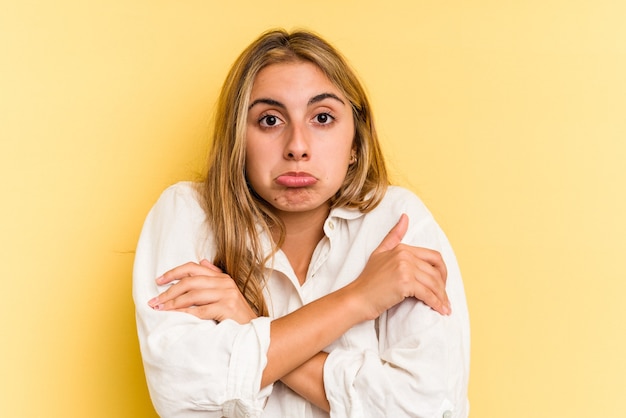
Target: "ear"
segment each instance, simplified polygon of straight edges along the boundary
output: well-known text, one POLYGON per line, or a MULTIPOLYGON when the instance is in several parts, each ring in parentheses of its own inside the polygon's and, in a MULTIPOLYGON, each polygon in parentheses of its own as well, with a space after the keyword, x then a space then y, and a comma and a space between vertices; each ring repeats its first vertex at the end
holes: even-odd
POLYGON ((357 156, 356 147, 353 147, 351 151, 351 155, 349 160, 349 164, 351 165, 357 162, 357 156))

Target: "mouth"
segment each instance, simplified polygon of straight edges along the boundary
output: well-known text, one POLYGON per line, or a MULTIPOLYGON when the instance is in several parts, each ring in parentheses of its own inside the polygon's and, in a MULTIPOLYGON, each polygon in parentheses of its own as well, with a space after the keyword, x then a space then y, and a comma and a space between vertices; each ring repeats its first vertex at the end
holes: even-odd
POLYGON ((318 182, 316 177, 309 173, 303 172, 286 172, 276 177, 275 182, 279 185, 286 187, 294 188, 311 186, 318 182))

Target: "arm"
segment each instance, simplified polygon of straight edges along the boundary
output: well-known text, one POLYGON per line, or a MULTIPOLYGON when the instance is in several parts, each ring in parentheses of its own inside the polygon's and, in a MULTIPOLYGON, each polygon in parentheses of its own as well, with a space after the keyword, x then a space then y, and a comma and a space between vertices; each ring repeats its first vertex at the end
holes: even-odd
POLYGON ((214 417, 260 416, 265 401, 271 390, 271 386, 259 390, 262 373, 266 363, 266 354, 269 344, 270 319, 259 318, 242 325, 232 321, 221 322, 201 320, 194 316, 176 312, 159 312, 149 307, 146 302, 165 289, 153 280, 166 271, 189 260, 195 260, 211 256, 211 243, 205 237, 204 213, 197 203, 190 186, 178 185, 167 190, 148 215, 137 247, 133 277, 133 296, 135 301, 138 333, 144 368, 152 400, 160 416, 187 417, 195 416, 214 417))
MULTIPOLYGON (((456 259, 447 239, 432 217, 420 202, 404 197, 400 201, 407 202, 408 206, 402 205, 400 210, 409 212, 414 223, 403 240, 411 245, 436 249, 442 256, 448 268, 447 290, 454 308, 450 316, 442 316, 414 298, 409 298, 382 313, 378 319, 378 347, 362 348, 353 344, 334 349, 320 363, 308 362, 303 370, 297 369, 298 379, 283 380, 296 391, 321 406, 321 401, 329 403, 331 416, 356 418, 384 416, 405 417, 466 417, 468 413, 467 392, 469 369, 469 322, 462 281, 456 259), (328 397, 312 398, 323 389, 328 397), (322 378, 319 372, 318 367, 322 367, 322 378), (311 392, 315 395, 304 395, 311 392)), ((393 276, 393 269, 382 269, 388 272, 393 276)), ((378 298, 384 293, 375 292, 378 298)), ((369 262, 366 270, 372 266, 369 262)))
POLYGON ((295 392, 315 405, 326 412, 330 412, 330 405, 327 398, 323 378, 323 372, 324 366, 328 353, 324 352, 320 352, 299 367, 283 377, 281 381, 295 392))
POLYGON ((408 299, 383 313, 378 320, 378 348, 361 349, 345 346, 332 351, 325 362, 324 381, 331 408, 331 416, 350 417, 388 416, 401 417, 435 417, 448 416, 459 418, 467 416, 467 390, 469 367, 469 323, 462 281, 454 254, 444 234, 419 201, 411 202, 402 195, 402 200, 409 201, 408 207, 402 206, 401 210, 409 213, 413 223, 405 238, 408 244, 436 249, 441 253, 448 268, 447 290, 451 300, 452 312, 450 316, 441 316, 417 300, 408 299))
MULTIPOLYGON (((328 409, 323 390, 322 371, 325 355, 318 353, 355 324, 377 317, 389 307, 409 296, 435 300, 431 304, 439 303, 442 310, 447 311, 444 286, 446 271, 438 253, 428 250, 399 245, 408 225, 408 217, 402 216, 400 222, 396 225, 373 253, 361 275, 352 283, 284 317, 273 321, 271 327, 271 343, 267 354, 268 362, 263 374, 261 386, 285 377, 285 382, 298 392, 324 409, 328 409)), ((158 298, 164 309, 182 309, 190 313, 187 309, 191 299, 200 304, 206 303, 205 293, 214 293, 214 289, 209 289, 203 276, 190 274, 191 265, 185 265, 166 273, 164 277, 165 281, 181 280, 158 298)), ((203 269, 196 265, 197 275, 203 269)))
MULTIPOLYGON (((408 216, 402 215, 399 222, 388 234, 371 255, 364 269, 357 279, 340 289, 272 322, 270 346, 268 352, 268 364, 263 374, 263 382, 270 383, 281 378, 320 352, 354 325, 376 318, 388 309, 408 297, 429 300, 434 299, 443 305, 442 310, 449 314, 448 303, 438 299, 432 288, 440 290, 439 295, 445 295, 445 290, 437 287, 445 287, 446 268, 438 252, 399 244, 408 229, 408 216)), ((322 364, 320 355, 314 364, 307 365, 306 371, 322 364)), ((312 383, 316 388, 312 393, 319 393, 320 383, 317 378, 312 383)), ((300 393, 309 390, 305 387, 294 388, 292 381, 292 388, 300 393)), ((320 373, 313 373, 313 377, 319 377, 320 373)))
POLYGON ((360 350, 354 347, 333 350, 329 355, 323 352, 284 378, 283 382, 321 408, 331 412, 331 417, 368 417, 383 416, 406 417, 434 417, 449 416, 459 418, 468 416, 467 389, 469 369, 469 325, 463 288, 459 271, 453 252, 443 233, 431 219, 414 229, 408 239, 411 243, 440 249, 448 268, 448 292, 452 300, 453 312, 447 316, 440 315, 415 298, 409 298, 383 313, 378 319, 379 331, 379 350, 360 350))

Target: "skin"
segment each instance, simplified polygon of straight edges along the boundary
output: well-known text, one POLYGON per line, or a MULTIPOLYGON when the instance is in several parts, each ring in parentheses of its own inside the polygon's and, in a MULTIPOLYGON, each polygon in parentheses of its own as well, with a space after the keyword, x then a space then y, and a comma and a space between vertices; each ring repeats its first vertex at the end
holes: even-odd
POLYGON ((303 284, 314 248, 323 235, 322 226, 329 213, 329 200, 340 187, 348 169, 353 153, 354 122, 349 102, 341 93, 313 63, 299 62, 269 66, 260 71, 255 80, 251 94, 246 137, 246 171, 249 182, 257 193, 273 206, 274 212, 284 221, 288 234, 282 248, 300 280, 303 284))
MULTIPOLYGON (((282 247, 300 282, 304 282, 313 251, 323 235, 323 224, 329 213, 329 200, 339 188, 352 161, 354 125, 349 102, 313 63, 299 62, 270 65, 259 72, 253 86, 247 120, 246 169, 249 182, 257 193, 272 205, 274 212, 285 224, 286 236, 282 247)), ((261 387, 280 380, 302 396, 326 411, 330 409, 325 393, 323 381, 323 367, 327 354, 321 351, 357 323, 377 318, 380 314, 408 297, 418 298, 442 314, 451 313, 445 290, 446 268, 440 254, 432 250, 408 246, 400 243, 408 228, 409 218, 404 214, 371 255, 362 273, 352 283, 285 316, 272 321, 266 367, 263 373, 261 387)), ((167 272, 156 281, 161 285, 178 281, 148 303, 155 309, 183 311, 203 319, 221 320, 232 319, 244 324, 256 317, 230 277, 205 260, 198 263, 188 263, 167 272)))
POLYGON ((305 218, 326 216, 329 210, 328 201, 340 187, 348 169, 353 151, 354 122, 351 108, 348 101, 314 64, 301 62, 268 66, 261 70, 257 76, 252 89, 248 114, 246 141, 246 171, 249 182, 257 193, 272 205, 275 213, 286 218, 305 218))

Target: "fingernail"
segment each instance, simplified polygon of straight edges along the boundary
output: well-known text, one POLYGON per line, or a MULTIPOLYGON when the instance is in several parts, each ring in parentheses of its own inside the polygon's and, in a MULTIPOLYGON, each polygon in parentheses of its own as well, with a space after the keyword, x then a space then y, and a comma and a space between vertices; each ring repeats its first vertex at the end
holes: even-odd
POLYGON ((155 297, 148 301, 148 305, 153 308, 158 304, 158 297, 155 297))
POLYGON ((159 277, 155 279, 155 281, 157 284, 161 284, 162 279, 163 281, 163 276, 159 276, 159 277))

